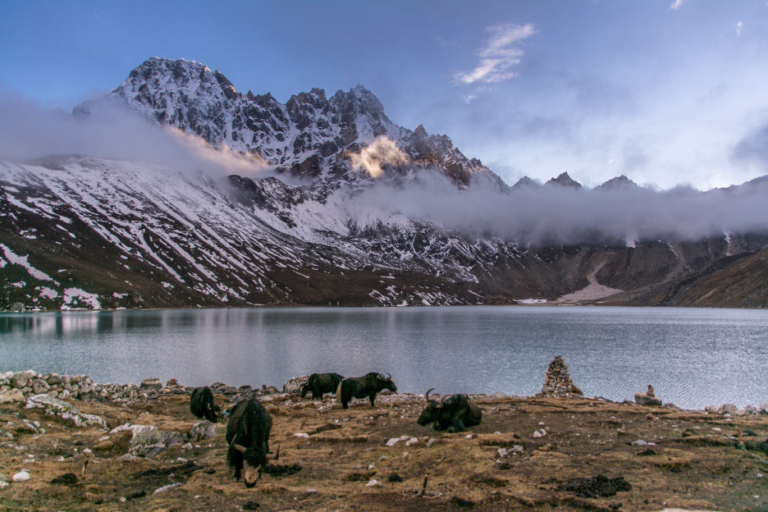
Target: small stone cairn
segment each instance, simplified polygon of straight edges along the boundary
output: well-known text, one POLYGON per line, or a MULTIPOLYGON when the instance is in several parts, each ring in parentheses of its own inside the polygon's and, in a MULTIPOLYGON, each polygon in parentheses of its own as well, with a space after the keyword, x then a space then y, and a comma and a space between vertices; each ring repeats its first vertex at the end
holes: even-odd
POLYGON ((663 401, 655 396, 655 392, 653 386, 649 384, 646 393, 635 393, 635 402, 640 405, 653 406, 661 406, 663 401))
POLYGON ((575 395, 582 396, 583 392, 574 384, 568 371, 567 366, 561 356, 557 356, 549 365, 545 377, 544 385, 539 396, 567 398, 575 395))

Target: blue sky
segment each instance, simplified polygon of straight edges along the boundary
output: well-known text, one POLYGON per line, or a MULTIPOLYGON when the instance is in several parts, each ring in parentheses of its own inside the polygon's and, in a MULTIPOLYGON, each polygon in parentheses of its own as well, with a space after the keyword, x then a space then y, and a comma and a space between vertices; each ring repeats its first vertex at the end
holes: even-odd
POLYGON ((525 174, 541 181, 564 172, 591 186, 623 173, 639 183, 669 187, 687 183, 703 189, 739 183, 768 173, 768 0, 574 0, 481 2, 425 1, 136 2, 30 1, 0 3, 0 89, 20 93, 45 107, 68 109, 89 97, 118 86, 133 68, 150 56, 194 59, 224 73, 240 91, 270 92, 283 103, 293 94, 318 86, 330 93, 362 84, 378 95, 392 121, 412 129, 422 123, 429 133, 446 133, 467 156, 479 158, 511 184, 525 174))

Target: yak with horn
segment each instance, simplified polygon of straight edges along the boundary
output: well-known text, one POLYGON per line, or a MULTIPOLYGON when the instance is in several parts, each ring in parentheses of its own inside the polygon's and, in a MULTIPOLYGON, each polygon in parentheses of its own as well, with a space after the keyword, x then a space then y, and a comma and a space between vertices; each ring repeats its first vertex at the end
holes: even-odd
POLYGON ((478 426, 482 421, 482 410, 465 394, 456 394, 449 397, 445 397, 439 402, 428 397, 434 388, 427 390, 425 397, 426 405, 417 421, 422 426, 433 424, 434 430, 446 430, 450 433, 465 431, 467 427, 478 426))
POLYGON ((279 456, 279 446, 276 454, 271 454, 269 447, 269 439, 272 423, 272 417, 256 399, 248 399, 240 402, 232 409, 226 431, 226 440, 228 444, 227 459, 228 465, 234 469, 234 478, 239 481, 243 469, 245 470, 244 481, 247 488, 254 487, 261 476, 262 469, 266 466, 268 460, 277 460, 279 456))

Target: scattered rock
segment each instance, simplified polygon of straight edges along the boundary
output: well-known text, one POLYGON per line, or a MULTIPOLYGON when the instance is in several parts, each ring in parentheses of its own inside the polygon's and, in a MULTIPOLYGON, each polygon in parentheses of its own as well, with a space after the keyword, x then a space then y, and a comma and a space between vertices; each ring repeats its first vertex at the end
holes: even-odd
POLYGON ((29 473, 25 471, 21 471, 15 474, 14 474, 12 478, 13 482, 22 482, 27 481, 31 478, 30 477, 29 473))
POLYGON ((635 401, 638 405, 651 406, 661 406, 663 401, 655 396, 655 392, 653 386, 649 384, 646 393, 635 393, 635 401))
POLYGON ((9 389, 4 391, 0 391, 0 404, 7 403, 24 402, 24 395, 22 391, 18 389, 9 389))
POLYGON ((382 485, 378 480, 372 479, 366 485, 366 487, 381 487, 382 485))
POLYGON ((436 443, 437 439, 435 438, 430 438, 427 443, 427 448, 430 448, 436 443))
POLYGON ((216 432, 215 431, 215 425, 207 420, 203 420, 194 424, 189 433, 189 440, 192 442, 197 442, 215 439, 216 432))
POLYGON ((500 458, 504 458, 508 455, 508 451, 504 448, 499 448, 497 451, 498 455, 500 458))
POLYGON ((171 484, 163 486, 157 489, 153 492, 153 495, 163 493, 173 489, 181 486, 183 484, 181 483, 173 483, 175 484, 171 484))
POLYGON ((161 380, 158 378, 150 378, 142 380, 140 387, 142 389, 149 390, 153 390, 160 391, 163 387, 161 380))
POLYGON ((550 364, 547 370, 543 387, 540 396, 569 397, 573 395, 583 395, 582 391, 574 384, 568 371, 567 366, 561 356, 557 356, 550 364))
POLYGON ((181 446, 187 443, 187 436, 181 432, 171 431, 161 431, 156 426, 136 425, 125 424, 113 429, 109 434, 113 434, 124 431, 130 431, 132 436, 128 453, 136 457, 152 458, 175 446, 181 446))
POLYGON ((548 434, 547 433, 545 429, 541 429, 539 430, 534 432, 533 435, 534 438, 539 438, 544 437, 548 434))
POLYGON ((293 435, 295 436, 294 437, 307 439, 310 437, 309 434, 305 433, 297 433, 293 435))
POLYGON ((299 377, 296 377, 289 380, 284 384, 282 389, 283 393, 299 394, 301 386, 307 382, 309 376, 303 376, 299 377))
POLYGON ((51 415, 55 415, 63 419, 70 420, 78 427, 84 426, 99 425, 106 428, 108 423, 101 417, 82 413, 69 403, 59 399, 51 397, 45 394, 40 394, 31 397, 27 400, 25 408, 29 409, 36 408, 45 409, 45 413, 51 415))
POLYGON ((402 439, 398 438, 392 438, 388 440, 386 444, 387 447, 393 447, 402 439))
POLYGON ((391 473, 388 477, 388 482, 395 483, 403 482, 404 481, 403 477, 402 477, 396 473, 391 473))
POLYGON ((738 407, 734 404, 730 403, 725 403, 720 409, 720 414, 734 414, 738 412, 739 411, 738 407))
POLYGON ((251 501, 247 501, 242 507, 243 510, 257 510, 260 506, 261 505, 257 502, 251 501))

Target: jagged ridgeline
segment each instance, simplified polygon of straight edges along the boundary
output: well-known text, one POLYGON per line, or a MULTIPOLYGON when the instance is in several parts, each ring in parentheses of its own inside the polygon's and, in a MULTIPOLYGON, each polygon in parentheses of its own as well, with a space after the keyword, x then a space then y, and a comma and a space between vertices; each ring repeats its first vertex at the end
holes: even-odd
MULTIPOLYGON (((362 85, 328 96, 321 88, 293 96, 283 105, 269 94, 240 93, 224 75, 192 61, 153 58, 140 65, 109 97, 153 122, 201 138, 215 148, 232 150, 262 163, 265 173, 218 178, 170 170, 139 161, 120 161, 80 156, 54 156, 27 163, 0 162, 0 280, 3 286, 0 307, 49 309, 283 305, 395 305, 502 304, 549 301, 626 304, 764 307, 767 303, 766 234, 755 232, 729 233, 683 240, 675 237, 632 240, 589 236, 567 243, 460 230, 392 209, 370 208, 371 190, 382 185, 401 190, 436 176, 459 192, 482 186, 508 196, 541 187, 580 190, 580 185, 564 174, 543 186, 525 179, 511 188, 478 160, 465 157, 446 136, 398 127, 388 118, 380 101, 362 85)), ((621 177, 605 184, 601 190, 625 189, 636 185, 621 177)), ((74 114, 87 118, 99 101, 79 105, 74 114)))

